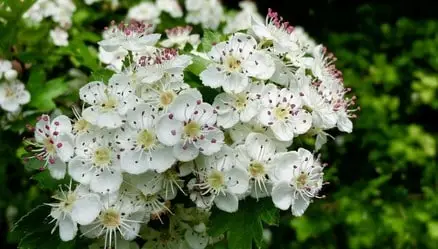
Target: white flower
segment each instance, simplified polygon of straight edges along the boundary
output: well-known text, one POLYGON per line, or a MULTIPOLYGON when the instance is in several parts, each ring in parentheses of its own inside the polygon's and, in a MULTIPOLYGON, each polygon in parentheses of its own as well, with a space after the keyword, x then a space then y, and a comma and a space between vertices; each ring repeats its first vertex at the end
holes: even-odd
POLYGON ((57 28, 51 30, 50 32, 50 36, 53 42, 56 46, 68 46, 68 34, 66 31, 59 27, 55 27, 57 28))
POLYGON ((217 120, 217 124, 225 129, 230 128, 236 124, 240 121, 245 122, 249 122, 252 118, 258 114, 259 110, 260 100, 259 100, 263 86, 260 82, 251 82, 243 92, 234 94, 226 93, 221 93, 216 96, 213 105, 218 115, 217 120))
POLYGON ((20 106, 29 103, 31 97, 29 92, 25 89, 25 85, 21 81, 17 80, 13 80, 9 82, 0 82, 0 107, 6 111, 11 112, 15 112, 20 110, 20 106))
POLYGON ((124 82, 120 81, 121 78, 116 75, 109 80, 108 86, 101 82, 96 81, 91 82, 84 86, 79 90, 79 97, 90 106, 83 110, 82 115, 84 119, 92 124, 100 127, 115 128, 120 127, 127 111, 133 107, 138 101, 134 94, 129 82, 124 82))
POLYGON ((156 122, 159 116, 158 111, 153 107, 146 104, 141 104, 128 111, 126 125, 121 127, 117 132, 115 136, 116 143, 123 151, 121 154, 121 165, 122 169, 131 174, 138 174, 146 172, 148 170, 155 170, 160 173, 165 171, 171 167, 176 162, 176 158, 172 156, 173 149, 160 143, 156 136, 156 122))
POLYGON ((13 69, 12 64, 10 61, 0 59, 0 80, 3 76, 6 80, 11 81, 15 79, 16 79, 17 75, 18 74, 16 70, 13 69))
POLYGON ((198 232, 193 229, 189 227, 184 234, 185 242, 191 247, 189 248, 199 249, 203 249, 207 247, 209 243, 209 239, 210 239, 208 235, 205 231, 201 232, 198 232))
POLYGON ((119 151, 115 147, 114 137, 113 133, 107 130, 103 130, 99 132, 79 135, 76 140, 76 156, 70 160, 68 167, 68 174, 76 181, 83 184, 90 185, 90 189, 95 192, 102 193, 113 193, 118 190, 123 180, 120 166, 119 151))
POLYGON ((200 164, 197 173, 199 182, 195 183, 195 187, 199 188, 203 196, 210 196, 208 201, 213 201, 216 206, 220 209, 227 212, 236 212, 238 209, 238 195, 245 193, 248 189, 249 181, 248 173, 243 169, 232 164, 235 152, 227 146, 224 146, 220 152, 209 157, 204 158, 204 163, 200 164))
POLYGON ((227 19, 226 25, 224 28, 224 32, 227 34, 248 29, 251 27, 252 22, 252 18, 256 19, 258 22, 262 22, 263 20, 262 16, 258 13, 257 7, 255 3, 251 1, 242 1, 238 3, 240 4, 239 5, 242 10, 232 17, 228 17, 227 19))
POLYGON ((224 16, 223 6, 221 4, 218 0, 185 0, 185 6, 188 12, 185 18, 186 22, 196 24, 201 24, 203 28, 213 29, 217 29, 224 16))
POLYGON ((32 151, 36 153, 36 158, 45 162, 44 166, 48 168, 52 177, 56 179, 60 179, 64 178, 66 171, 66 166, 65 162, 69 161, 73 156, 74 152, 73 135, 71 134, 72 128, 70 120, 67 116, 61 115, 57 117, 50 122, 50 117, 47 115, 42 115, 36 125, 34 133, 35 143, 29 143, 36 148, 32 151))
POLYGON ((90 193, 86 186, 81 185, 77 186, 75 190, 72 190, 70 185, 66 193, 61 188, 60 192, 53 196, 53 198, 60 202, 47 204, 52 207, 50 215, 56 223, 52 230, 52 234, 58 226, 59 228, 59 234, 62 241, 70 241, 76 236, 77 230, 77 224, 86 225, 94 221, 99 214, 101 206, 100 199, 97 194, 90 193))
POLYGON ((179 93, 183 90, 190 87, 186 83, 161 80, 153 84, 146 84, 141 88, 140 97, 146 103, 150 105, 155 106, 160 110, 167 112, 168 108, 173 102, 179 93))
POLYGON ((277 138, 282 141, 290 141, 297 135, 306 133, 310 128, 312 124, 312 116, 305 110, 301 108, 301 96, 297 93, 295 93, 285 88, 279 90, 275 85, 268 84, 265 88, 262 94, 262 103, 263 107, 260 112, 259 119, 262 124, 270 127, 277 138))
POLYGON ((216 115, 212 106, 202 102, 202 95, 195 89, 188 89, 177 97, 169 108, 168 113, 163 115, 159 120, 157 124, 157 136, 160 142, 169 146, 173 146, 173 153, 176 158, 181 161, 190 161, 197 157, 200 152, 205 155, 210 155, 220 150, 224 137, 223 132, 213 125, 216 123, 216 115))
POLYGON ((279 16, 277 12, 274 12, 270 9, 268 9, 268 15, 267 13, 265 24, 261 23, 254 19, 253 18, 252 30, 260 39, 265 40, 273 41, 275 48, 279 50, 284 50, 290 46, 291 46, 290 34, 294 31, 292 26, 290 26, 288 22, 283 22, 283 19, 279 16))
POLYGON ((120 47, 114 51, 110 52, 107 51, 100 46, 99 47, 99 52, 98 57, 101 62, 109 65, 110 68, 116 71, 121 71, 121 70, 123 66, 123 61, 128 54, 127 50, 121 47, 120 47))
POLYGON ((180 179, 180 175, 173 168, 161 173, 150 171, 143 174, 133 177, 133 183, 144 195, 158 194, 165 200, 171 200, 176 197, 179 189, 183 193, 182 189, 184 185, 184 180, 180 179))
POLYGON ((186 45, 188 43, 195 47, 199 44, 200 40, 199 39, 199 34, 190 34, 192 30, 192 26, 179 26, 171 29, 167 29, 165 30, 167 37, 168 38, 164 40, 160 43, 164 47, 171 47, 176 46, 180 49, 183 49, 186 45))
POLYGON ((310 152, 301 148, 296 152, 287 152, 288 156, 288 160, 279 159, 280 161, 275 169, 274 177, 272 177, 275 182, 272 192, 272 199, 276 207, 285 210, 291 206, 292 214, 296 216, 301 216, 305 211, 309 205, 312 198, 317 197, 318 192, 321 190, 323 182, 323 169, 318 160, 314 161, 313 156, 310 152))
POLYGON ((159 8, 153 3, 149 2, 143 2, 139 4, 130 8, 127 15, 127 18, 133 20, 139 21, 143 21, 148 23, 152 23, 156 24, 160 22, 160 18, 159 17, 161 12, 159 8))
POLYGON ((203 84, 214 88, 218 87, 222 87, 225 92, 230 93, 238 93, 243 91, 249 84, 249 77, 253 77, 265 80, 271 77, 275 70, 275 66, 273 61, 268 55, 261 51, 256 50, 257 44, 255 40, 252 36, 241 33, 235 33, 228 41, 219 43, 214 46, 208 54, 209 58, 213 61, 200 75, 203 84))
POLYGON ((315 47, 316 45, 315 41, 306 33, 302 27, 296 26, 293 29, 293 30, 290 35, 290 39, 300 44, 304 47, 306 52, 311 53, 315 47))
POLYGON ((246 170, 250 177, 250 188, 251 196, 257 199, 261 197, 269 196, 272 187, 272 183, 269 178, 270 172, 274 166, 271 162, 274 156, 278 155, 276 149, 275 144, 265 135, 258 133, 250 133, 246 139, 245 143, 236 147, 238 166, 246 170))
POLYGON ((147 56, 142 56, 139 61, 138 73, 142 79, 142 83, 147 83, 149 84, 164 79, 173 82, 178 82, 182 81, 184 76, 183 71, 186 67, 192 63, 191 57, 187 55, 179 55, 176 49, 167 48, 165 49, 158 49, 151 54, 147 56))
POLYGON ((182 9, 177 0, 156 0, 156 4, 158 8, 162 11, 169 13, 173 18, 178 18, 183 16, 183 12, 182 9))
POLYGON ((140 22, 132 21, 126 25, 122 23, 118 25, 113 23, 108 29, 106 33, 106 38, 98 43, 104 49, 109 52, 115 51, 120 47, 132 51, 137 51, 142 50, 154 45, 160 38, 161 34, 151 34, 151 26, 140 22))
POLYGON ((105 202, 101 212, 95 221, 88 225, 79 227, 83 235, 89 238, 98 238, 104 236, 104 248, 115 248, 117 237, 119 235, 125 240, 134 240, 138 235, 140 227, 143 222, 146 213, 143 211, 130 212, 130 209, 125 208, 125 204, 123 201, 118 201, 114 203, 109 202, 105 202))

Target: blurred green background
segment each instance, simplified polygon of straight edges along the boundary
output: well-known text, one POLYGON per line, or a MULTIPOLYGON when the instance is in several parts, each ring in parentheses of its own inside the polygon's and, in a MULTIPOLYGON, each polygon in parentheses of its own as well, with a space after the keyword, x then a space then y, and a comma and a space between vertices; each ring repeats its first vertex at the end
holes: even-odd
MULTIPOLYGON (((432 2, 420 1, 404 1, 393 3, 379 3, 352 1, 314 1, 306 3, 298 3, 286 1, 258 1, 260 10, 265 13, 267 7, 272 7, 292 23, 304 27, 317 41, 325 44, 338 58, 337 67, 343 71, 345 84, 353 89, 361 109, 355 122, 353 134, 334 134, 336 139, 330 141, 322 151, 323 160, 329 163, 326 173, 329 183, 323 191, 327 197, 313 203, 302 218, 294 218, 287 212, 282 213, 281 225, 270 228, 270 248, 340 249, 347 248, 438 248, 438 167, 437 163, 438 117, 438 9, 432 2)), ((0 129, 0 248, 15 248, 19 235, 8 232, 14 222, 32 208, 47 200, 54 186, 44 186, 45 180, 43 173, 35 176, 31 169, 24 168, 16 150, 20 146, 22 137, 16 135, 17 129, 25 124, 24 119, 9 130, 0 129), (43 183, 44 188, 37 186, 35 182, 43 183)), ((54 56, 48 63, 53 71, 66 70, 54 56)), ((73 57, 91 70, 97 62, 73 57)), ((94 42, 98 38, 82 33, 85 42, 94 42)), ((82 20, 79 14, 76 21, 92 23, 94 20, 82 20)), ((42 76, 34 71, 29 80, 42 76)), ((231 7, 236 7, 236 1, 225 1, 231 7)), ((35 62, 42 62, 43 58, 35 58, 35 62)), ((53 98, 61 95, 54 92, 53 98)), ((71 101, 64 98, 61 102, 71 101)))

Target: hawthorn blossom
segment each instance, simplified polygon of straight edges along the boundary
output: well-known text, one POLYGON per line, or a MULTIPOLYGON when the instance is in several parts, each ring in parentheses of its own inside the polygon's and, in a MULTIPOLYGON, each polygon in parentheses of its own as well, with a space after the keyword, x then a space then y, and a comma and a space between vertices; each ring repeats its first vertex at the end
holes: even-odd
POLYGON ((237 33, 232 35, 228 41, 219 43, 212 47, 212 48, 208 55, 212 62, 200 75, 200 77, 204 85, 216 88, 221 86, 226 93, 241 93, 248 85, 250 80, 249 77, 253 77, 264 80, 269 79, 275 71, 275 65, 271 57, 262 51, 256 50, 257 46, 257 42, 252 36, 241 33, 237 33))
POLYGON ((188 43, 194 47, 195 47, 199 44, 200 40, 199 34, 190 34, 193 28, 190 26, 179 26, 171 29, 167 29, 165 30, 167 37, 167 39, 163 40, 160 44, 164 47, 170 48, 169 47, 177 46, 179 49, 183 49, 186 45, 188 43))
POLYGON ((120 47, 114 51, 110 52, 107 51, 100 46, 99 47, 99 52, 98 57, 101 62, 108 65, 109 68, 115 71, 121 71, 123 66, 123 61, 128 54, 127 50, 121 47, 120 47))
POLYGON ((220 209, 227 212, 236 212, 238 209, 238 196, 244 193, 248 190, 249 182, 249 176, 245 170, 232 164, 232 160, 228 159, 235 157, 231 148, 224 146, 222 150, 218 153, 204 158, 203 163, 199 165, 199 167, 196 173, 198 177, 197 183, 195 185, 200 191, 203 196, 210 196, 209 201, 212 202, 220 209))
POLYGON ((256 4, 254 2, 245 0, 246 1, 241 1, 239 2, 239 6, 242 10, 235 15, 236 16, 228 17, 227 19, 226 26, 225 24, 224 31, 227 35, 228 34, 248 29, 251 27, 252 22, 252 18, 256 19, 257 21, 262 22, 263 18, 258 12, 256 4))
POLYGON ((123 179, 120 164, 120 151, 115 147, 114 136, 112 132, 106 130, 102 130, 97 132, 84 134, 77 137, 76 142, 75 156, 69 161, 68 168, 69 175, 76 181, 83 184, 89 185, 91 190, 98 193, 114 193, 119 189, 123 179))
POLYGON ((115 75, 109 81, 108 85, 106 85, 102 82, 96 81, 91 82, 84 86, 79 91, 79 95, 81 100, 90 105, 90 106, 83 110, 82 115, 84 119, 92 124, 100 127, 113 128, 120 127, 125 117, 126 112, 134 106, 138 101, 134 94, 129 82, 119 82, 120 78, 115 75))
POLYGON ((18 73, 17 71, 13 69, 12 64, 10 61, 6 60, 1 60, 0 58, 0 79, 4 78, 9 81, 13 81, 17 77, 18 73))
POLYGON ((158 49, 151 54, 147 56, 142 56, 139 61, 139 65, 140 65, 138 73, 142 79, 142 83, 146 83, 149 84, 158 81, 162 79, 173 82, 175 81, 178 82, 182 81, 184 76, 183 71, 186 67, 192 63, 191 57, 187 55, 178 55, 177 49, 169 49, 158 49))
POLYGON ((259 82, 252 83, 251 81, 248 86, 243 92, 235 94, 225 93, 221 93, 216 96, 213 105, 218 115, 217 120, 217 125, 226 129, 230 128, 237 124, 240 121, 244 122, 248 122, 254 117, 258 114, 259 110, 261 92, 264 85, 259 82))
POLYGON ((74 151, 73 135, 71 134, 72 130, 72 126, 69 118, 65 115, 61 115, 55 118, 51 121, 49 115, 42 115, 39 119, 35 127, 34 134, 35 142, 27 142, 35 149, 31 150, 35 153, 36 158, 45 162, 43 167, 47 167, 52 177, 56 179, 60 179, 64 178, 66 171, 66 163, 73 157, 74 151))
POLYGON ((185 89, 189 89, 189 85, 183 82, 161 80, 157 82, 152 84, 146 84, 141 88, 140 97, 144 102, 150 105, 155 106, 162 111, 167 112, 168 108, 173 102, 179 93, 185 89))
POLYGON ((183 16, 183 12, 181 7, 177 0, 156 0, 156 4, 157 8, 164 12, 165 12, 169 13, 171 17, 176 18, 182 17, 183 16))
POLYGON ((98 43, 104 49, 108 52, 112 52, 116 50, 121 47, 127 50, 133 51, 137 51, 142 50, 148 47, 155 45, 160 38, 161 34, 152 34, 151 31, 152 26, 144 23, 135 21, 132 21, 128 24, 121 23, 117 25, 113 22, 106 32, 106 38, 98 43))
POLYGON ((137 5, 130 8, 128 12, 127 17, 128 19, 133 20, 156 24, 160 22, 160 18, 159 17, 161 12, 160 10, 154 3, 150 2, 141 2, 141 3, 137 5))
POLYGON ((307 150, 301 148, 296 151, 287 152, 288 156, 288 160, 277 159, 281 161, 275 169, 275 173, 273 175, 274 186, 272 190, 272 199, 276 207, 284 210, 291 208, 293 216, 301 216, 305 211, 309 205, 312 198, 318 197, 318 193, 321 189, 323 184, 323 169, 318 160, 314 160, 313 155, 307 150))
POLYGON ((160 143, 157 137, 156 125, 159 115, 157 109, 146 104, 141 104, 128 111, 127 114, 126 125, 121 127, 116 133, 115 137, 116 145, 124 151, 120 154, 121 160, 121 168, 131 174, 138 174, 143 173, 149 170, 155 170, 160 173, 165 171, 171 167, 176 162, 176 158, 172 156, 173 149, 160 143))
POLYGON ((274 85, 268 84, 265 88, 262 94, 262 108, 259 116, 259 120, 262 124, 271 128, 277 139, 284 141, 291 141, 294 136, 306 133, 310 128, 312 124, 312 118, 308 111, 302 109, 302 103, 301 96, 297 93, 295 93, 285 88, 280 90, 274 85))
POLYGON ((181 161, 190 161, 197 157, 200 152, 205 155, 210 155, 220 150, 223 143, 224 137, 223 132, 215 126, 216 120, 216 115, 212 106, 202 102, 202 97, 198 91, 194 89, 190 89, 185 91, 176 98, 168 110, 168 114, 164 114, 158 121, 157 126, 157 136, 160 142, 168 146, 173 146, 173 153, 176 158, 181 161))
POLYGON ((52 203, 46 204, 52 207, 50 215, 55 223, 52 234, 58 226, 59 228, 59 234, 62 241, 71 241, 76 235, 78 229, 76 224, 87 225, 94 221, 99 214, 101 206, 100 198, 97 194, 91 193, 87 187, 83 185, 78 185, 73 191, 70 184, 66 192, 62 190, 52 197, 58 201, 57 203, 52 203))
MULTIPOLYGON (((0 82, 0 107, 6 111, 11 112, 16 112, 20 110, 21 105, 29 103, 31 97, 29 92, 25 89, 25 85, 19 80, 15 79, 16 80, 0 82)), ((5 73, 5 77, 7 77, 9 71, 5 73)))
POLYGON ((51 38, 54 45, 59 46, 68 46, 68 34, 66 31, 59 27, 56 28, 50 31, 50 38, 51 38))
POLYGON ((204 28, 213 29, 217 29, 220 23, 224 17, 224 12, 222 4, 217 0, 185 0, 185 5, 187 12, 185 19, 188 23, 196 24, 200 24, 204 28))

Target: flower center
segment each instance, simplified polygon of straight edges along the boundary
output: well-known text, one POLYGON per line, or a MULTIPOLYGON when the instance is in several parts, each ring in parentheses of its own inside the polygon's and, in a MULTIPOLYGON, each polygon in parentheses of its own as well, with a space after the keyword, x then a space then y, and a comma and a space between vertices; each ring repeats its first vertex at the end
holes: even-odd
POLYGON ((249 171, 251 175, 251 176, 256 178, 265 175, 265 168, 263 164, 259 162, 252 162, 249 166, 249 171))
POLYGON ((80 119, 76 121, 73 126, 73 130, 77 133, 84 133, 89 130, 89 129, 91 125, 89 122, 84 119, 80 119))
POLYGON ((224 176, 222 172, 215 170, 213 170, 208 176, 207 181, 210 186, 215 190, 219 190, 224 184, 225 183, 224 178, 224 176))
POLYGON ((174 97, 174 93, 171 91, 165 91, 167 92, 162 92, 160 95, 160 103, 162 106, 166 106, 170 105, 173 101, 175 96, 174 97))
POLYGON ((228 71, 232 72, 236 71, 240 71, 241 67, 241 61, 236 58, 233 56, 228 56, 225 61, 225 65, 228 70, 228 71))
POLYGON ((46 152, 51 155, 56 153, 56 148, 54 143, 52 139, 46 138, 48 139, 45 139, 43 143, 45 148, 46 152))
POLYGON ((105 227, 110 228, 116 228, 120 226, 121 224, 121 218, 119 212, 113 209, 108 209, 101 214, 100 218, 101 222, 105 227))
POLYGON ((70 192, 71 193, 68 193, 67 197, 63 203, 63 209, 66 211, 71 211, 73 206, 73 204, 76 200, 76 195, 74 193, 70 192))
POLYGON ((195 122, 193 121, 191 121, 185 125, 184 128, 184 132, 186 136, 191 138, 195 138, 199 136, 201 132, 201 126, 195 122))
POLYGON ((106 166, 111 163, 111 150, 107 147, 103 147, 99 148, 94 152, 93 159, 95 166, 100 167, 106 166))
POLYGON ((118 101, 113 97, 109 97, 101 104, 102 110, 103 111, 110 111, 116 108, 116 107, 118 103, 118 101))
POLYGON ((302 173, 296 180, 297 189, 298 188, 302 188, 306 185, 308 177, 306 174, 302 173))
POLYGON ((290 112, 289 108, 277 107, 274 110, 274 115, 277 120, 287 120, 290 114, 290 112))
POLYGON ((13 97, 15 94, 13 90, 11 89, 13 88, 7 87, 6 86, 5 92, 5 96, 8 98, 13 97))
POLYGON ((151 149, 156 143, 156 139, 155 134, 147 130, 144 130, 140 132, 137 137, 137 143, 144 149, 151 149))
POLYGON ((246 107, 247 103, 247 98, 246 94, 245 94, 242 93, 237 95, 235 101, 235 105, 236 109, 241 110, 242 110, 246 107))

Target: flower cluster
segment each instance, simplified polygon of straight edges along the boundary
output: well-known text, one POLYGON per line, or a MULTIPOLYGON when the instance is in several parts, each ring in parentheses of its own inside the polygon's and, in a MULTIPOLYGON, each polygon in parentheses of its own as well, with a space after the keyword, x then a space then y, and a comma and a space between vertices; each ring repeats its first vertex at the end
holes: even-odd
POLYGON ((21 81, 17 79, 18 73, 13 67, 12 62, 10 61, 0 59, 0 108, 8 112, 15 113, 20 111, 22 105, 27 104, 30 100, 30 93, 26 90, 25 86, 21 81))
MULTIPOLYGON (((160 42, 160 34, 153 33, 154 25, 138 21, 117 24, 112 23, 99 45, 105 53, 121 53, 115 72, 107 82, 97 81, 89 82, 78 91, 84 109, 74 111, 74 121, 63 115, 51 119, 43 114, 35 128, 35 140, 29 142, 54 178, 60 179, 67 175, 78 184, 55 197, 59 202, 52 205, 52 216, 63 240, 73 240, 78 230, 89 238, 103 238, 104 247, 108 248, 140 236, 147 241, 148 248, 170 248, 172 243, 190 248, 203 248, 219 239, 206 236, 208 212, 214 206, 226 212, 236 212, 239 208, 239 201, 246 198, 270 198, 277 208, 290 211, 297 217, 303 214, 313 199, 318 197, 323 185, 323 165, 318 157, 304 148, 291 149, 294 139, 305 134, 316 136, 316 151, 324 144, 328 135, 327 130, 337 127, 340 131, 351 132, 354 98, 345 97, 349 90, 343 86, 342 75, 334 66, 335 57, 319 44, 317 47, 270 9, 265 23, 253 18, 249 30, 231 34, 223 41, 214 44, 209 51, 197 51, 196 55, 178 49, 191 42, 189 27, 178 27, 168 31, 168 39, 160 42), (206 64, 199 74, 198 82, 217 94, 211 102, 207 101, 198 89, 185 82, 185 74, 188 66, 195 63, 195 55, 206 64), (169 217, 171 230, 165 232, 154 230, 147 225, 157 221, 163 222, 163 217, 169 217), (177 196, 191 200, 192 208, 177 205, 177 196)), ((212 15, 202 6, 216 1, 188 1, 194 16, 197 10, 202 23, 205 15, 212 15)))
POLYGON ((76 10, 76 7, 72 0, 37 0, 31 7, 31 8, 24 13, 23 18, 29 21, 32 25, 40 23, 43 19, 47 18, 51 18, 51 20, 57 24, 57 27, 50 31, 50 36, 53 42, 57 46, 68 46, 68 35, 67 30, 71 27, 72 23, 72 18, 73 14, 76 10))

